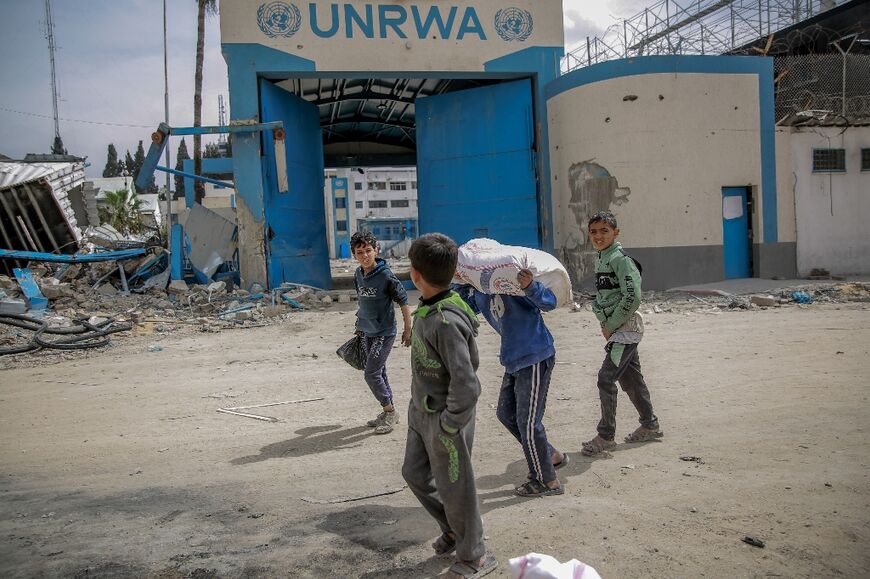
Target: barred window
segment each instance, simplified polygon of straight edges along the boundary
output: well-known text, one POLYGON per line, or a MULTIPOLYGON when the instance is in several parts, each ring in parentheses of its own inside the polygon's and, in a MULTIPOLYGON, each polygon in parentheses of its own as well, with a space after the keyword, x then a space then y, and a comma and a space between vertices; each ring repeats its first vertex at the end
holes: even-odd
POLYGON ((361 182, 355 182, 354 185, 354 187, 356 191, 360 191, 363 190, 363 183, 361 182))
POLYGON ((845 157, 845 149, 813 149, 813 172, 846 172, 845 157))
POLYGON ((870 171, 870 148, 862 148, 861 151, 861 171, 870 171))
POLYGON ((395 191, 403 191, 407 189, 407 183, 405 182, 391 182, 390 185, 390 190, 395 191))
POLYGON ((387 208, 387 201, 385 200, 370 200, 369 203, 369 207, 370 209, 379 208, 387 208))
POLYGON ((358 209, 362 209, 363 207, 363 201, 355 201, 355 207, 358 209))
POLYGON ((345 220, 337 220, 336 223, 336 230, 339 231, 346 232, 347 230, 347 221, 345 220))
POLYGON ((406 199, 402 200, 394 200, 390 201, 390 203, 391 207, 396 208, 404 208, 409 207, 409 201, 406 199))

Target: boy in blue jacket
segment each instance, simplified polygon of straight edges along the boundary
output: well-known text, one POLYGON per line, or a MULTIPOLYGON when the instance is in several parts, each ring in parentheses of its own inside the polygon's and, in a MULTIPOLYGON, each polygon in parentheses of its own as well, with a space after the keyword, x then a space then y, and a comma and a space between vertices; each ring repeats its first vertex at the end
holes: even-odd
POLYGON ((551 374, 555 363, 554 340, 544 322, 541 312, 553 310, 556 306, 556 298, 552 291, 533 279, 533 274, 528 270, 520 270, 517 279, 524 291, 524 296, 485 294, 470 286, 460 286, 459 293, 476 313, 481 313, 501 337, 500 360, 505 369, 497 409, 497 418, 521 444, 529 469, 528 480, 515 489, 517 496, 534 497, 563 494, 564 490, 554 470, 568 464, 568 454, 556 451, 548 441, 543 419, 551 374))
POLYGON ((388 434, 399 421, 393 403, 393 394, 387 377, 386 362, 397 334, 394 304, 400 305, 404 326, 401 342, 405 346, 411 346, 411 317, 406 292, 401 282, 392 272, 384 259, 378 257, 378 242, 374 235, 367 231, 359 231, 352 236, 350 244, 354 257, 360 265, 354 275, 359 307, 357 312, 356 333, 362 337, 366 361, 364 372, 365 381, 382 407, 382 412, 375 418, 367 422, 367 426, 375 428, 375 434, 388 434))

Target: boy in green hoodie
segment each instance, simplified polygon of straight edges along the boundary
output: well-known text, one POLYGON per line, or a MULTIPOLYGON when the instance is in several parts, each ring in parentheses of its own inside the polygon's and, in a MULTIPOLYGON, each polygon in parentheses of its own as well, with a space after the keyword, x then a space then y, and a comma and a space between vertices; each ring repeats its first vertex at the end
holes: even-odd
POLYGON ((457 559, 446 575, 452 579, 481 577, 496 569, 497 560, 485 551, 483 529, 471 460, 477 400, 480 394, 480 383, 476 374, 479 358, 475 339, 479 325, 474 312, 450 287, 457 263, 458 249, 454 241, 445 235, 433 233, 416 238, 409 251, 411 279, 421 294, 421 304, 413 313, 411 370, 412 374, 406 450, 402 473, 410 488, 422 505, 438 523, 443 534, 431 545, 439 556, 455 551, 457 559))
POLYGON ((621 245, 615 238, 620 234, 615 216, 609 211, 599 211, 591 216, 588 222, 589 237, 598 254, 595 267, 597 295, 591 307, 601 325, 601 332, 607 342, 605 348, 607 354, 598 375, 598 386, 601 405, 601 417, 596 438, 583 443, 582 455, 596 456, 616 446, 615 440, 617 395, 617 381, 628 395, 639 414, 640 427, 624 438, 629 443, 649 441, 663 436, 651 403, 649 391, 642 375, 637 348, 643 334, 643 321, 637 310, 641 300, 641 276, 635 261, 624 253, 621 245))

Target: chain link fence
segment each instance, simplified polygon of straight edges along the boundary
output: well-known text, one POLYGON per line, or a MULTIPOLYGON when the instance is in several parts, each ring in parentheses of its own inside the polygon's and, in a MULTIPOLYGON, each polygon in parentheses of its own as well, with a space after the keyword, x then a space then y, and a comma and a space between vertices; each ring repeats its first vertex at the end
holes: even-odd
POLYGON ((790 56, 779 56, 775 58, 776 98, 776 117, 779 124, 793 124, 813 121, 824 124, 870 124, 870 54, 835 54, 813 54, 790 56))

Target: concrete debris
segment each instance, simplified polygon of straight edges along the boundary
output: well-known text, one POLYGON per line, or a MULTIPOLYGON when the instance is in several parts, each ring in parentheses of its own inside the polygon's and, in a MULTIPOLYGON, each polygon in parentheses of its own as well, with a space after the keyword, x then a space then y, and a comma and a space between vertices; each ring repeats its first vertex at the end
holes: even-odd
POLYGON ((0 314, 24 314, 27 310, 26 302, 22 299, 5 298, 0 301, 0 314))
POLYGON ((113 296, 118 293, 116 288, 110 283, 104 283, 96 288, 96 292, 101 295, 106 296, 113 296))
POLYGON ((772 296, 768 295, 754 295, 750 297, 750 302, 756 305, 764 307, 772 307, 778 305, 778 301, 772 296))
POLYGON ((167 290, 171 294, 187 294, 190 290, 186 282, 182 280, 172 280, 169 284, 167 290))

